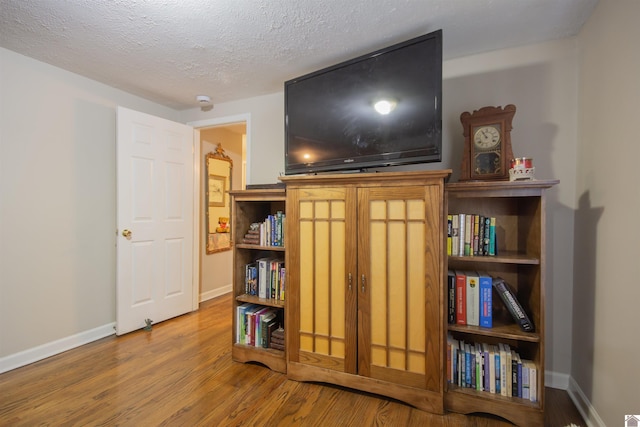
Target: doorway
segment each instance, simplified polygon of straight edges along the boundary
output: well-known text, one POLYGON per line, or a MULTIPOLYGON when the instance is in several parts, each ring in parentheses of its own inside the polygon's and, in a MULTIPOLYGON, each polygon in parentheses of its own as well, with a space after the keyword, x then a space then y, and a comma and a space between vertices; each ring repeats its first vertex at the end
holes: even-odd
POLYGON ((231 190, 238 190, 246 188, 247 174, 247 147, 249 143, 249 116, 235 116, 225 118, 189 123, 193 127, 199 131, 200 147, 200 187, 199 191, 200 203, 200 248, 199 252, 200 262, 199 302, 205 301, 230 292, 232 288, 232 250, 218 252, 207 254, 206 193, 206 173, 205 160, 208 153, 215 152, 219 144, 227 155, 232 159, 233 163, 231 185, 231 190))

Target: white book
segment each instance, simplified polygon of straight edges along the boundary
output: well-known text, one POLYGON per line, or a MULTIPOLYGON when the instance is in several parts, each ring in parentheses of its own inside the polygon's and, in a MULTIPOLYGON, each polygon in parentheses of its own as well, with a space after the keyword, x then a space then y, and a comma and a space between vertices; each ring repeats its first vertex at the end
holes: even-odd
POLYGON ((480 302, 480 298, 479 277, 476 271, 465 271, 466 281, 466 316, 467 325, 474 326, 479 326, 480 302))
POLYGON ((529 400, 532 402, 538 402, 537 393, 538 395, 537 386, 537 368, 534 362, 528 360, 527 364, 529 368, 529 400))
POLYGON ((271 292, 270 291, 270 258, 261 258, 257 260, 258 268, 258 296, 261 298, 268 298, 267 291, 271 292))

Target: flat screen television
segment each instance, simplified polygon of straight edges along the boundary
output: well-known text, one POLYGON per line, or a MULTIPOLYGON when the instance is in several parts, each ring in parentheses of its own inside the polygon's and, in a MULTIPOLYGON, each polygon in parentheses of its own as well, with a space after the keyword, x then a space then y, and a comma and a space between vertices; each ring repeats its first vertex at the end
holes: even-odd
POLYGON ((285 175, 329 171, 356 170, 414 163, 440 162, 442 153, 442 30, 430 33, 285 82, 285 175), (376 108, 387 108, 379 113, 376 108))

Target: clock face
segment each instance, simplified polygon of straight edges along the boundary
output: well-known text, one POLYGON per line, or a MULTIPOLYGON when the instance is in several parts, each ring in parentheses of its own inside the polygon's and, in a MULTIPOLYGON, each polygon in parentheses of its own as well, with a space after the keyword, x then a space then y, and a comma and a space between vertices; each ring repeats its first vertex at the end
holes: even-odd
POLYGON ((494 148, 499 145, 501 138, 500 132, 499 125, 494 125, 490 126, 483 126, 479 127, 475 130, 474 135, 473 141, 476 148, 480 150, 489 150, 494 148))

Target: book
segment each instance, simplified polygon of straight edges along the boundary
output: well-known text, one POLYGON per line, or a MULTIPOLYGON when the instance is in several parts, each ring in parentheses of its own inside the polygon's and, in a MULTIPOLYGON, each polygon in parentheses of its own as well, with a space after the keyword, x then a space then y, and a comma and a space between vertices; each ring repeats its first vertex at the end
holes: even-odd
POLYGON ((466 214, 460 214, 458 215, 459 219, 459 244, 458 255, 460 256, 464 256, 464 252, 465 244, 464 246, 465 238, 466 229, 465 231, 466 218, 466 214))
MULTIPOLYGON (((500 394, 503 396, 508 396, 507 377, 507 351, 511 352, 510 351, 507 345, 505 349, 505 344, 499 342, 498 346, 499 352, 499 361, 500 383, 500 394)), ((495 368, 498 369, 498 367, 495 368)))
POLYGON ((264 348, 268 348, 270 347, 271 339, 273 331, 277 329, 280 325, 279 321, 277 317, 272 320, 271 320, 266 324, 263 335, 263 346, 264 348))
POLYGON ((521 379, 522 389, 522 393, 521 397, 524 399, 529 400, 530 398, 529 369, 526 359, 522 359, 522 370, 521 379))
POLYGON ((501 299, 515 321, 522 330, 526 332, 533 332, 535 329, 533 324, 522 306, 517 299, 515 294, 504 280, 500 278, 493 278, 492 283, 493 286, 496 290, 501 299))
POLYGON ((491 218, 489 217, 483 217, 484 225, 482 248, 483 255, 490 255, 489 251, 490 239, 490 226, 491 218))
POLYGON ((479 326, 479 278, 477 272, 473 271, 465 271, 466 281, 466 319, 467 325, 474 326, 479 326))
POLYGON ((455 270, 456 281, 456 285, 455 289, 456 295, 456 324, 463 325, 467 325, 466 314, 466 277, 463 271, 455 270))
POLYGON ((250 303, 245 303, 236 307, 236 343, 241 344, 246 344, 246 311, 256 306, 250 303))
POLYGON ((490 360, 492 356, 490 352, 490 345, 486 343, 482 343, 483 361, 483 385, 482 387, 483 391, 490 391, 491 385, 490 374, 491 364, 490 360))
POLYGON ((480 236, 479 232, 480 228, 479 215, 476 214, 472 216, 473 222, 472 246, 472 249, 470 255, 478 256, 479 254, 479 236, 480 236))
POLYGON ((496 237, 496 218, 494 217, 490 217, 489 236, 489 252, 488 252, 490 256, 494 256, 497 254, 496 237))
POLYGON ((489 392, 495 394, 497 391, 499 394, 499 390, 500 389, 496 390, 496 378, 500 379, 496 375, 496 361, 497 361, 495 345, 488 344, 489 354, 489 392))
POLYGON ((286 300, 285 299, 286 283, 286 268, 283 263, 282 269, 281 267, 280 272, 280 292, 279 299, 282 301, 286 300))
POLYGON ((479 215, 478 218, 478 255, 484 256, 486 254, 483 249, 484 245, 484 228, 485 218, 483 215, 479 215))
POLYGON ((250 263, 245 266, 245 292, 250 295, 258 295, 258 280, 257 263, 250 263))
POLYGON ((516 397, 522 398, 522 392, 523 394, 522 388, 523 384, 522 383, 522 361, 519 354, 512 350, 512 363, 514 367, 513 384, 513 396, 516 397))
POLYGON ((447 216, 447 255, 450 256, 452 255, 452 237, 453 219, 453 215, 449 214, 447 216))
POLYGON ((525 363, 529 371, 529 400, 532 402, 538 402, 537 393, 537 368, 534 362, 529 360, 525 363))
POLYGON ((455 293, 456 281, 456 276, 454 270, 448 270, 447 277, 447 300, 448 302, 447 313, 448 324, 456 324, 456 297, 455 293))
POLYGON ((493 321, 492 314, 492 296, 493 290, 492 283, 492 279, 487 272, 478 272, 479 290, 479 326, 488 328, 492 328, 493 321))
POLYGON ((261 307, 253 316, 253 322, 254 322, 252 330, 253 331, 251 345, 258 347, 262 347, 262 335, 261 331, 262 323, 261 321, 263 317, 273 310, 272 308, 268 307, 261 307))
POLYGON ((255 317, 258 312, 265 308, 262 306, 254 305, 247 309, 245 313, 245 339, 243 343, 247 345, 255 346, 255 317))
POLYGON ((464 251, 463 255, 468 256, 473 255, 472 248, 473 223, 473 214, 465 214, 465 223, 464 246, 464 251))
POLYGON ((269 330, 269 325, 273 324, 273 325, 277 324, 276 313, 273 309, 268 312, 262 315, 260 319, 260 338, 259 343, 262 348, 267 348, 270 340, 270 333, 273 332, 269 330))
POLYGON ((495 365, 495 394, 502 394, 501 389, 501 357, 499 345, 493 345, 493 349, 495 357, 494 363, 495 365))
POLYGON ((270 258, 261 258, 256 261, 258 268, 258 296, 261 298, 269 298, 270 294, 270 258))
POLYGON ((459 248, 460 243, 459 240, 459 215, 455 214, 452 217, 452 242, 451 255, 456 256, 460 255, 459 248))
POLYGON ((521 391, 519 382, 518 363, 518 353, 511 349, 511 358, 512 390, 511 397, 521 397, 521 391))

